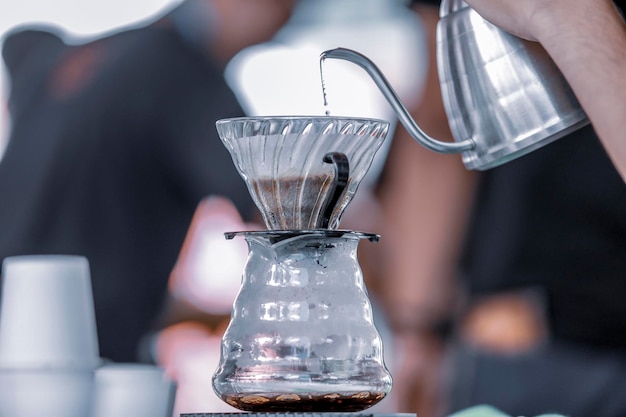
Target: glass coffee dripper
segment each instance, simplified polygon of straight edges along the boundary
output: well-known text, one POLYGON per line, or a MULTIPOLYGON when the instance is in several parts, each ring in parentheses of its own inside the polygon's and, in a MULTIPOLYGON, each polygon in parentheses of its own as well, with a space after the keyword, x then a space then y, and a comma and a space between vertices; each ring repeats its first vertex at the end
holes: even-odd
POLYGON ((217 128, 264 219, 267 230, 227 233, 226 238, 242 236, 248 244, 249 252, 240 289, 234 303, 230 323, 223 337, 220 363, 213 377, 213 388, 220 398, 238 409, 257 412, 326 411, 341 412, 358 411, 371 407, 385 397, 391 390, 391 377, 384 364, 382 341, 373 321, 373 315, 357 257, 357 247, 361 240, 378 241, 379 235, 338 229, 342 213, 357 190, 388 130, 388 121, 320 116, 316 117, 279 117, 230 119, 218 121, 217 128))
POLYGON ((216 125, 220 137, 229 150, 238 171, 243 178, 254 201, 261 212, 268 230, 291 230, 312 229, 320 227, 334 229, 338 227, 341 215, 353 197, 360 182, 366 174, 389 129, 389 123, 381 120, 319 116, 307 117, 257 117, 219 120, 216 125), (335 191, 339 191, 336 202, 330 202, 335 191))

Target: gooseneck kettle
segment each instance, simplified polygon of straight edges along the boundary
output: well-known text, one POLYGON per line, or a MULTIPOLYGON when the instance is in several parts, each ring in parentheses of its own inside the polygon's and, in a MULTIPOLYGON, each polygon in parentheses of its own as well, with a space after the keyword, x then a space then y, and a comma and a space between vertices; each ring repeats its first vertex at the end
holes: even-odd
POLYGON ((399 120, 416 141, 430 150, 441 153, 461 153, 463 162, 468 169, 485 170, 502 164, 526 154, 586 125, 589 121, 561 72, 540 44, 519 38, 500 29, 487 21, 461 0, 443 0, 440 7, 440 18, 437 28, 437 65, 443 102, 450 127, 455 141, 449 142, 438 140, 427 135, 415 122, 377 66, 365 56, 355 51, 343 48, 328 50, 321 54, 321 64, 327 59, 343 59, 358 65, 370 75, 396 113, 399 120))

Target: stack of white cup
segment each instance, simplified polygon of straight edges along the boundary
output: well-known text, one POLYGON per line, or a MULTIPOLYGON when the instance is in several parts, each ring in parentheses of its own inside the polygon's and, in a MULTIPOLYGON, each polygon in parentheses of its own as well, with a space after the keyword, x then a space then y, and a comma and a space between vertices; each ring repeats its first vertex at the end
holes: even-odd
POLYGON ((3 263, 2 276, 2 291, 0 303, 0 416, 27 417, 83 417, 90 416, 93 390, 94 372, 100 363, 89 266, 87 259, 80 256, 23 256, 6 258, 3 263))
POLYGON ((108 363, 96 370, 95 383, 95 391, 93 403, 93 413, 91 417, 121 417, 125 416, 140 417, 172 417, 173 413, 176 390, 176 384, 166 376, 164 371, 158 367, 146 364, 124 363, 108 363))
POLYGON ((119 417, 123 416, 144 417, 172 417, 176 387, 174 382, 165 375, 163 369, 153 365, 104 363, 99 356, 95 314, 88 259, 81 256, 55 255, 7 257, 2 264, 2 291, 0 295, 0 417, 119 417))

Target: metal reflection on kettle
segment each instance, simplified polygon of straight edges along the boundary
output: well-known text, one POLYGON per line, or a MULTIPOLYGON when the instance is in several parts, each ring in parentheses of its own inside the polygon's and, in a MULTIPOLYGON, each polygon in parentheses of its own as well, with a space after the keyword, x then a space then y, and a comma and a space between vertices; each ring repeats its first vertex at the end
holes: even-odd
POLYGON ((461 153, 463 162, 468 169, 485 170, 508 162, 554 141, 588 124, 587 117, 562 74, 545 50, 537 43, 518 38, 489 23, 462 0, 443 0, 440 9, 440 20, 437 27, 437 66, 443 102, 455 142, 444 142, 428 136, 414 121, 382 73, 372 61, 358 52, 343 48, 328 50, 321 54, 321 63, 327 59, 341 59, 357 64, 369 74, 392 107, 403 125, 416 141, 430 150, 441 153, 461 153))

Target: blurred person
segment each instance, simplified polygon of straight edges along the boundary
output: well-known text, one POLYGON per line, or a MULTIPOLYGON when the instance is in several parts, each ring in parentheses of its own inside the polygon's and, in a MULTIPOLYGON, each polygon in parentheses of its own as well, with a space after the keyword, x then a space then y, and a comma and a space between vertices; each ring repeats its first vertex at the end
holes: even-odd
MULTIPOLYGON (((576 72, 595 67, 584 60, 574 62, 556 57, 590 117, 593 124, 507 164, 480 173, 465 170, 458 155, 440 155, 420 147, 401 127, 395 135, 378 191, 385 221, 379 272, 385 309, 399 344, 404 348, 402 373, 394 375, 394 389, 403 389, 406 402, 399 411, 417 412, 423 416, 438 416, 479 404, 490 404, 512 415, 536 415, 550 411, 572 416, 626 416, 626 396, 622 393, 626 380, 626 307, 619 297, 626 289, 626 186, 599 140, 596 130, 619 167, 621 140, 610 127, 622 120, 616 116, 625 102, 612 103, 626 90, 608 91, 598 86, 596 97, 588 97, 588 85, 606 82, 600 75, 581 80, 576 72)), ((441 99, 434 58, 435 27, 438 20, 437 2, 415 1, 415 6, 430 29, 431 59, 430 80, 419 104, 411 108, 415 119, 427 134, 452 141, 441 99)), ((575 5, 553 2, 546 4, 593 9, 592 32, 605 23, 610 27, 623 27, 607 10, 605 2, 579 2, 575 5)), ((539 2, 502 2, 498 4, 523 8, 539 2)), ((483 6, 485 15, 497 2, 472 1, 483 6)), ((521 19, 524 28, 536 27, 527 19, 521 19)), ((558 27, 567 20, 560 15, 558 27)), ((612 88, 624 81, 620 76, 612 88)))
POLYGON ((223 77, 223 69, 230 58, 243 47, 269 39, 288 17, 292 6, 291 0, 188 0, 151 23, 82 44, 65 44, 62 33, 54 28, 20 28, 7 35, 2 50, 11 81, 9 103, 11 130, 6 152, 0 164, 0 258, 25 254, 81 254, 90 261, 101 357, 115 361, 137 361, 140 337, 152 329, 166 293, 168 279, 198 204, 205 196, 218 195, 229 199, 246 219, 256 214, 246 187, 215 130, 216 119, 245 115, 223 77))

